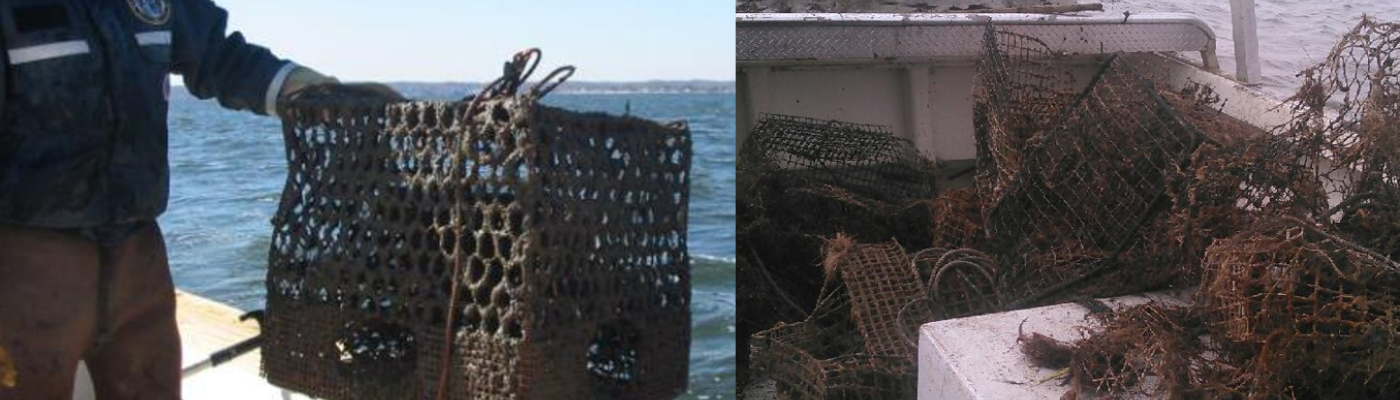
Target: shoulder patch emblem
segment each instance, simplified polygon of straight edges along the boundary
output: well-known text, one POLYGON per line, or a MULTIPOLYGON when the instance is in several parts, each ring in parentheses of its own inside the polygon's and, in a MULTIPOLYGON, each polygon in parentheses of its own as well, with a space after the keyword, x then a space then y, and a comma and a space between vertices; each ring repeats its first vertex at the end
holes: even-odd
POLYGON ((171 14, 171 6, 168 0, 127 0, 132 12, 142 21, 152 25, 162 25, 169 21, 171 14))

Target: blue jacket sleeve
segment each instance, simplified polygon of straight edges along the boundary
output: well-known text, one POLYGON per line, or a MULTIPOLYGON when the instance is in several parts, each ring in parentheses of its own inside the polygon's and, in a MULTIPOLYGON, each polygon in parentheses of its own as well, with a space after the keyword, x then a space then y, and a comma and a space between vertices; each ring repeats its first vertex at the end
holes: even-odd
POLYGON ((247 110, 266 115, 273 109, 282 83, 296 65, 278 58, 265 48, 248 43, 241 33, 227 34, 227 12, 209 0, 173 0, 172 72, 183 76, 186 86, 193 95, 202 99, 217 98, 223 107, 239 110, 247 110))

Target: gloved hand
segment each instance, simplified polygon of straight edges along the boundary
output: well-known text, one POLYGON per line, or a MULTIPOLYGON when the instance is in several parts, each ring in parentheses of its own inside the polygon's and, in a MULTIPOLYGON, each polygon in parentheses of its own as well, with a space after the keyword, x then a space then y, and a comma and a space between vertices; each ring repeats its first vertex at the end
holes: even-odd
POLYGON ((345 92, 349 94, 368 95, 380 97, 387 101, 395 102, 407 100, 402 95, 387 85, 376 83, 342 83, 336 78, 324 75, 312 69, 303 67, 297 67, 287 77, 281 89, 280 98, 285 99, 309 88, 320 86, 328 86, 335 92, 345 92))
POLYGON ((280 92, 279 98, 285 99, 301 91, 311 87, 323 85, 337 84, 341 83, 336 78, 327 76, 309 68, 301 67, 296 67, 292 72, 287 75, 280 92))

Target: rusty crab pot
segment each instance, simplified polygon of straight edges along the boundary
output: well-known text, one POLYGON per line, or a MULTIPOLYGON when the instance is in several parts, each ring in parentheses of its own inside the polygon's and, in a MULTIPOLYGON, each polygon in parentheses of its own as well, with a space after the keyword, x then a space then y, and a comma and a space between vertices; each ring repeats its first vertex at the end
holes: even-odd
POLYGON ((277 216, 269 266, 263 371, 272 384, 325 399, 558 399, 562 398, 669 399, 683 392, 687 384, 690 335, 690 281, 686 243, 692 139, 684 123, 665 125, 637 118, 573 112, 541 105, 537 101, 561 82, 558 71, 532 90, 518 92, 539 52, 525 52, 508 65, 508 74, 475 97, 458 102, 399 102, 321 90, 287 101, 282 114, 290 171, 277 216))

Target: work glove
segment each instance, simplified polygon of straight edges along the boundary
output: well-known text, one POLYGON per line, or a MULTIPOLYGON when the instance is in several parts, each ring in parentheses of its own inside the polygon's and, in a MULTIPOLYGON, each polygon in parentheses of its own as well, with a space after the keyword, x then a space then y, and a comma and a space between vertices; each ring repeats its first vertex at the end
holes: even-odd
POLYGON ((292 72, 288 74, 281 89, 279 99, 286 99, 310 87, 325 85, 332 85, 341 83, 336 78, 327 76, 309 68, 299 66, 294 68, 292 72))
POLYGON ((389 86, 377 83, 342 83, 336 78, 324 75, 312 69, 303 67, 297 67, 289 73, 281 89, 279 96, 279 101, 291 98, 316 87, 316 92, 323 94, 336 95, 352 98, 362 98, 367 97, 388 102, 397 102, 406 101, 405 97, 389 86))

